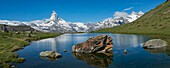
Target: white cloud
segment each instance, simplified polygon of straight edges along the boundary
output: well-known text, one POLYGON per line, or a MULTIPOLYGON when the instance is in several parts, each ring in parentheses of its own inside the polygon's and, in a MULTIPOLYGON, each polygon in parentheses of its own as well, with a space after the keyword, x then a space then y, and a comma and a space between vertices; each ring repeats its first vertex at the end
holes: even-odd
POLYGON ((127 11, 133 9, 135 7, 130 7, 125 9, 122 11, 127 11))
POLYGON ((120 12, 118 11, 114 13, 114 17, 127 17, 129 14, 125 12, 120 12))

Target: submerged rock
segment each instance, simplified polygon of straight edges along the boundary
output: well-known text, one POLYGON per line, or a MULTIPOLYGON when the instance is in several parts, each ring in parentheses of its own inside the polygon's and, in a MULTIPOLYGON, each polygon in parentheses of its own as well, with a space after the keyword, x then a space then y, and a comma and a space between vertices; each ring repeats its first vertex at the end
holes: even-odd
POLYGON ((145 43, 144 43, 143 47, 146 48, 159 48, 163 47, 168 46, 167 42, 163 40, 159 39, 152 39, 148 41, 145 43))
POLYGON ((41 57, 45 57, 54 58, 62 57, 63 56, 59 53, 54 52, 56 51, 44 51, 46 52, 41 52, 40 55, 41 57))
POLYGON ((90 53, 103 53, 112 52, 112 47, 113 49, 112 43, 113 45, 112 40, 112 38, 107 35, 101 35, 99 36, 95 36, 97 37, 90 38, 85 42, 78 44, 72 47, 72 51, 75 52, 90 53))
POLYGON ((11 65, 11 68, 16 68, 15 65, 11 65))
POLYGON ((10 50, 13 52, 17 51, 21 49, 24 49, 24 47, 15 46, 10 50))
POLYGON ((64 50, 64 52, 67 52, 67 50, 64 50))

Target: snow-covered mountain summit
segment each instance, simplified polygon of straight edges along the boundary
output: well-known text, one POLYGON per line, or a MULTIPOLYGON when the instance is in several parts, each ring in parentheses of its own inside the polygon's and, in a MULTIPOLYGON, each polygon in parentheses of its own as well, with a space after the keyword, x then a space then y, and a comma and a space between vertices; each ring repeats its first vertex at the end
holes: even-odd
POLYGON ((102 21, 103 22, 99 22, 95 24, 94 25, 93 27, 95 28, 92 30, 97 30, 103 28, 110 28, 116 26, 118 26, 124 24, 129 23, 134 21, 140 17, 144 14, 142 11, 138 12, 133 12, 135 11, 131 12, 131 14, 128 14, 124 15, 124 12, 118 12, 118 15, 116 15, 112 18, 108 18, 102 21))
POLYGON ((29 25, 35 29, 40 30, 38 31, 51 32, 71 32, 72 30, 71 31, 72 28, 69 23, 64 20, 63 19, 58 17, 56 12, 54 11, 53 11, 50 18, 48 19, 42 20, 44 21, 38 20, 41 22, 37 22, 33 21, 29 23, 32 23, 29 25))
POLYGON ((53 11, 50 18, 50 21, 58 21, 58 17, 56 12, 54 11, 53 11))

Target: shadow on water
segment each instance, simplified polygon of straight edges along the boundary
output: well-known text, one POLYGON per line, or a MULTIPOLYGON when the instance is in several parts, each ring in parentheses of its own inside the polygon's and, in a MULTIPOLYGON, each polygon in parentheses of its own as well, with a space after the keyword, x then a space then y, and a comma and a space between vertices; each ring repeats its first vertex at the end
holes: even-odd
POLYGON ((79 60, 85 61, 88 65, 90 65, 98 67, 108 67, 110 63, 111 65, 113 62, 113 53, 108 53, 102 54, 104 53, 92 54, 78 53, 72 53, 73 56, 79 60))
POLYGON ((61 58, 62 57, 58 58, 53 58, 43 57, 39 57, 42 59, 53 61, 60 60, 61 58))
POLYGON ((143 49, 151 53, 152 54, 159 54, 163 53, 168 55, 169 57, 170 55, 170 46, 166 47, 159 48, 151 49, 145 49, 145 48, 143 49))
POLYGON ((162 47, 164 48, 160 48, 148 49, 145 48, 143 49, 149 52, 152 54, 157 54, 166 53, 167 47, 162 47))

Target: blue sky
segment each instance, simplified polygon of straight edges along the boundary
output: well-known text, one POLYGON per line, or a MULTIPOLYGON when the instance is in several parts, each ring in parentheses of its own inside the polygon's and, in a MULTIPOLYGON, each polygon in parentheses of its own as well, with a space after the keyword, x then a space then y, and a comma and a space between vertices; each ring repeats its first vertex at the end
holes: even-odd
POLYGON ((75 22, 96 22, 101 21, 109 17, 113 17, 114 12, 118 11, 122 11, 129 13, 133 11, 137 11, 135 12, 141 11, 146 12, 152 9, 162 3, 166 1, 167 0, 0 0, 0 19, 5 20, 13 20, 24 21, 39 20, 50 17, 51 13, 53 10, 57 12, 58 16, 66 20, 66 21, 75 22), (126 8, 126 11, 125 10, 126 8))

